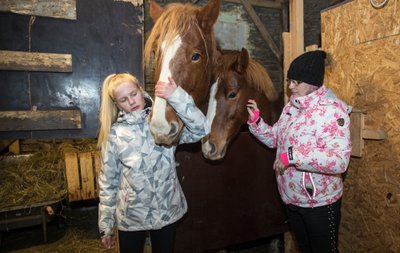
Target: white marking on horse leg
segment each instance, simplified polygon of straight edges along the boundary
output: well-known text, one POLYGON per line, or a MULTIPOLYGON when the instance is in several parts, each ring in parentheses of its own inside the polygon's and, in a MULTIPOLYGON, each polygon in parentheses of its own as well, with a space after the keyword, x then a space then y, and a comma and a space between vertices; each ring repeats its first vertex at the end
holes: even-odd
MULTIPOLYGON (((165 99, 159 97, 155 97, 153 109, 153 114, 150 127, 151 127, 153 134, 167 136, 170 131, 171 131, 171 127, 168 123, 166 119, 166 104, 167 104, 165 99)), ((162 45, 164 53, 159 79, 160 81, 169 82, 168 78, 172 75, 171 71, 169 67, 171 61, 174 57, 177 51, 180 47, 182 43, 181 39, 179 36, 168 46, 170 47, 165 48, 165 41, 162 45)))

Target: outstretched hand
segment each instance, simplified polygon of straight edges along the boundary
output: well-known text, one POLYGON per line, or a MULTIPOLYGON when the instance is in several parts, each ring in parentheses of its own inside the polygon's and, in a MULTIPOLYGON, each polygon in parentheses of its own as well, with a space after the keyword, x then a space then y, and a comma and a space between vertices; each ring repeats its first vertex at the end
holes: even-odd
POLYGON ((258 119, 259 115, 259 110, 256 101, 252 99, 249 99, 247 105, 247 110, 249 114, 249 121, 254 122, 258 119))
POLYGON ((156 85, 155 86, 155 96, 160 97, 166 99, 168 99, 171 95, 176 89, 177 88, 177 84, 175 82, 172 77, 168 77, 169 82, 158 81, 156 85))

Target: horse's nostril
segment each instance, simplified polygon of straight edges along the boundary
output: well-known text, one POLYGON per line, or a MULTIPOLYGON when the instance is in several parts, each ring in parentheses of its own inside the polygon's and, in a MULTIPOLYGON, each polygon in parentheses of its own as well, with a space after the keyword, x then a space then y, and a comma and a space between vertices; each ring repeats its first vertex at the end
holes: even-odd
POLYGON ((177 125, 173 123, 170 124, 171 128, 168 134, 169 136, 173 136, 177 133, 178 129, 177 125))
POLYGON ((211 143, 209 143, 210 145, 210 152, 208 152, 212 155, 215 154, 216 150, 215 144, 211 143))

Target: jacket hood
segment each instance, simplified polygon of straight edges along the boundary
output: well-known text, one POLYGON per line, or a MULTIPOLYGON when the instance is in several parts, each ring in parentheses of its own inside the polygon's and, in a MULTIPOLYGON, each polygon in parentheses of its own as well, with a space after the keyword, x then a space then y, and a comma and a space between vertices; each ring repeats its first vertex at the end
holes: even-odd
POLYGON ((321 104, 325 104, 340 103, 342 107, 346 110, 348 114, 352 111, 352 107, 348 105, 343 101, 337 98, 333 91, 329 89, 324 85, 322 87, 311 93, 305 96, 299 97, 294 98, 293 95, 290 99, 290 103, 295 107, 300 109, 303 108, 307 108, 311 106, 311 104, 317 102, 321 104))

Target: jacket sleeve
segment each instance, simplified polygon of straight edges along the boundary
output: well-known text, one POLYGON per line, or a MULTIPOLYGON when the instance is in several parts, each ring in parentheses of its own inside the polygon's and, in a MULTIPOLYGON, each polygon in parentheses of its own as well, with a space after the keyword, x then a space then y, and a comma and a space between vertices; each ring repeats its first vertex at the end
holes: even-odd
POLYGON ((254 122, 255 123, 246 122, 248 123, 249 131, 260 141, 265 145, 270 148, 276 148, 277 146, 277 139, 278 141, 277 131, 279 124, 280 121, 276 122, 273 126, 268 125, 261 117, 258 123, 254 122))
POLYGON ((192 97, 188 93, 178 86, 172 95, 168 98, 168 102, 174 109, 178 115, 185 125, 179 143, 193 143, 198 141, 205 136, 210 133, 211 126, 207 118, 195 104, 192 97))
POLYGON ((328 174, 339 174, 345 172, 349 163, 352 147, 350 135, 350 121, 348 113, 338 105, 334 105, 333 108, 329 108, 323 116, 317 120, 316 129, 316 147, 306 145, 294 147, 289 147, 288 153, 289 163, 296 165, 297 169, 312 172, 328 174))
POLYGON ((102 151, 102 168, 99 174, 99 218, 98 222, 100 235, 102 236, 109 235, 113 235, 113 228, 115 224, 116 197, 118 189, 120 174, 120 166, 118 166, 118 157, 116 154, 116 146, 113 139, 115 139, 115 134, 110 133, 109 139, 105 147, 102 151))

